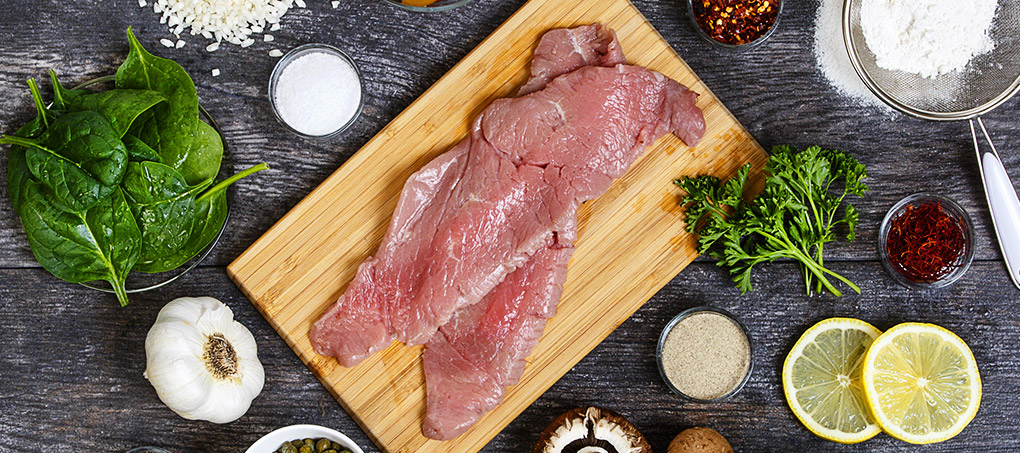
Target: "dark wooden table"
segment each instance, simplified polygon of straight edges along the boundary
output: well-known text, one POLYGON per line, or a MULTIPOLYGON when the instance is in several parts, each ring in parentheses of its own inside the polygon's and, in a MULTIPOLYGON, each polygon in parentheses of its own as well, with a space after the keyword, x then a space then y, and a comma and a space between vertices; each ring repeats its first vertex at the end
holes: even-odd
MULTIPOLYGON (((484 0, 443 14, 414 14, 374 0, 345 0, 335 10, 324 0, 308 0, 308 8, 288 12, 273 44, 260 42, 247 49, 227 44, 214 53, 204 52, 205 40, 191 38, 183 49, 166 49, 157 42, 168 34, 150 8, 139 8, 135 0, 0 0, 0 131, 10 133, 35 114, 24 81, 53 68, 70 83, 114 72, 127 53, 124 31, 130 24, 149 49, 180 62, 194 76, 202 102, 221 123, 238 167, 266 161, 274 167, 239 184, 227 232, 211 256, 200 267, 166 288, 133 296, 131 306, 120 308, 113 297, 60 281, 37 266, 5 194, 0 200, 0 451, 120 451, 147 443, 179 452, 240 452, 269 430, 298 422, 335 426, 372 452, 376 448, 228 279, 223 268, 295 204, 510 15, 525 0, 484 0), (161 305, 178 296, 212 295, 227 303, 258 340, 267 378, 264 390, 243 418, 226 426, 184 420, 162 405, 143 375, 144 337, 161 305), (264 92, 275 58, 267 56, 271 48, 287 49, 309 42, 329 43, 348 51, 358 62, 366 80, 366 105, 359 122, 336 143, 311 142, 295 137, 275 122, 264 92)), ((799 335, 814 322, 833 316, 859 317, 883 329, 905 321, 935 322, 959 334, 974 350, 984 381, 984 401, 974 422, 955 439, 928 447, 928 451, 1020 451, 1020 315, 1013 311, 1020 294, 1010 283, 993 233, 966 124, 926 122, 855 105, 828 86, 815 64, 812 49, 816 2, 788 1, 779 30, 765 46, 746 54, 720 51, 697 39, 680 0, 637 0, 638 7, 764 147, 783 143, 818 144, 852 151, 869 169, 872 193, 856 203, 862 214, 857 242, 826 247, 828 265, 857 282, 865 292, 841 297, 803 295, 798 269, 788 262, 767 266, 755 274, 755 291, 742 297, 710 260, 700 259, 685 270, 490 443, 484 451, 529 451, 539 432, 560 413, 575 406, 600 405, 624 414, 663 452, 674 434, 691 425, 711 426, 726 435, 738 451, 905 451, 917 448, 884 435, 857 446, 843 446, 814 437, 793 416, 783 398, 779 375, 784 357, 799 335), (900 197, 920 191, 940 192, 957 200, 974 217, 977 253, 972 269, 950 289, 911 292, 894 284, 877 259, 876 234, 883 215, 900 197), (741 393, 724 403, 687 404, 668 392, 661 382, 653 359, 656 339, 665 323, 680 310, 697 305, 715 305, 734 312, 749 325, 756 348, 753 377, 741 393)), ((1015 182, 1020 180, 1018 102, 1015 98, 984 118, 1015 182)))

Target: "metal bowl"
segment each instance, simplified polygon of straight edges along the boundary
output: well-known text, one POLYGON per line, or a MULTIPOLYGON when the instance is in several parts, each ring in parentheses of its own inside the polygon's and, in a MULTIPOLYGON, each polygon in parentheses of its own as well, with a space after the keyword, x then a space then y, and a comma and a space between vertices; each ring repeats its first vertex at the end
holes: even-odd
POLYGON ((464 5, 471 2, 473 0, 440 0, 430 4, 427 6, 416 6, 403 3, 401 0, 384 0, 385 2, 406 10, 418 12, 437 12, 450 10, 464 5))
POLYGON ((753 41, 743 44, 735 45, 722 42, 711 37, 701 26, 696 19, 694 9, 693 2, 699 0, 687 0, 687 10, 690 21, 699 36, 719 48, 731 50, 749 50, 759 46, 771 37, 779 25, 783 9, 784 0, 774 0, 778 5, 776 13, 776 19, 767 31, 761 36, 753 41))
POLYGON ((899 201, 888 211, 880 227, 877 244, 883 265, 893 279, 898 283, 908 288, 919 289, 934 289, 946 287, 952 284, 966 273, 974 258, 973 234, 974 226, 969 215, 960 205, 950 198, 934 193, 918 193, 906 197, 899 201), (886 244, 893 220, 897 218, 908 205, 925 203, 928 202, 938 202, 946 213, 957 218, 964 229, 964 251, 955 263, 956 267, 952 272, 933 282, 917 282, 909 279, 895 269, 889 257, 886 244))
MULTIPOLYGON (((211 252, 222 236, 230 217, 230 207, 233 192, 232 188, 228 188, 228 195, 227 212, 224 222, 224 226, 214 240, 201 252, 195 257, 176 269, 162 273, 150 274, 138 272, 129 272, 125 284, 127 294, 148 291, 162 287, 178 279, 199 265, 211 252)), ((200 116, 219 133, 223 146, 224 154, 217 180, 230 175, 233 168, 227 143, 217 122, 205 108, 199 105, 200 116)), ((85 81, 71 89, 80 89, 103 83, 115 82, 115 75, 109 75, 85 81)), ((79 283, 88 288, 112 294, 114 291, 107 281, 100 281, 79 283)))
POLYGON ((697 403, 711 403, 721 401, 731 397, 740 391, 746 384, 752 374, 754 362, 754 346, 749 332, 745 325, 733 315, 727 311, 719 308, 707 306, 698 306, 683 311, 674 317, 663 329, 658 341, 656 351, 656 362, 661 377, 666 386, 675 394, 689 401, 697 403), (740 328, 746 338, 748 346, 748 365, 744 376, 735 387, 725 394, 713 399, 702 399, 690 396, 678 389, 667 376, 662 359, 663 348, 668 335, 679 322, 691 316, 705 312, 709 312, 721 315, 727 318, 740 328))

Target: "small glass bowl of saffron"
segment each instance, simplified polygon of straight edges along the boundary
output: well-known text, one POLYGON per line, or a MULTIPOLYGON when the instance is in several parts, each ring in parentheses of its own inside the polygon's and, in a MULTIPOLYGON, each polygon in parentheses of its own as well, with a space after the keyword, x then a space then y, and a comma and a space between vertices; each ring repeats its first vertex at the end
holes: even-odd
POLYGON ((972 262, 974 256, 973 237, 973 224, 968 214, 958 203, 944 196, 932 193, 918 193, 906 197, 895 204, 886 215, 879 231, 878 246, 882 263, 894 280, 906 287, 916 289, 935 289, 949 286, 965 274, 972 262))
POLYGON ((773 35, 778 26, 783 6, 783 0, 687 0, 688 15, 698 35, 718 47, 733 50, 749 50, 760 45, 773 35))

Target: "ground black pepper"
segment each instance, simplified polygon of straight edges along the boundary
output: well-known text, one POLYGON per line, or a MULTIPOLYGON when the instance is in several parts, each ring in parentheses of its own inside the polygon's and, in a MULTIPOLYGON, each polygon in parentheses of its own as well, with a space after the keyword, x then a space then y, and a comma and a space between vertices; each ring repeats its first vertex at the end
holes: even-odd
POLYGON ((696 22, 706 34, 713 39, 726 44, 737 45, 746 44, 754 41, 766 34, 771 27, 775 24, 778 13, 778 0, 692 0, 692 4, 696 22))

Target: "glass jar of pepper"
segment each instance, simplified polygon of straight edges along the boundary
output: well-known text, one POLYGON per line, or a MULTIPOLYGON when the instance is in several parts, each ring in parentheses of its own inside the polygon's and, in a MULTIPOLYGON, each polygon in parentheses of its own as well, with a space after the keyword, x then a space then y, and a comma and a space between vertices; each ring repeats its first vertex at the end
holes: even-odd
POLYGON ((721 47, 747 49, 757 46, 766 40, 775 31, 782 8, 782 0, 688 0, 688 13, 695 27, 703 38, 721 47))
POLYGON ((947 287, 962 276, 970 266, 974 255, 972 236, 973 225, 966 211, 951 199, 933 193, 920 193, 905 198, 892 207, 884 219, 879 232, 879 249, 883 264, 896 281, 908 287, 922 289, 947 287))

